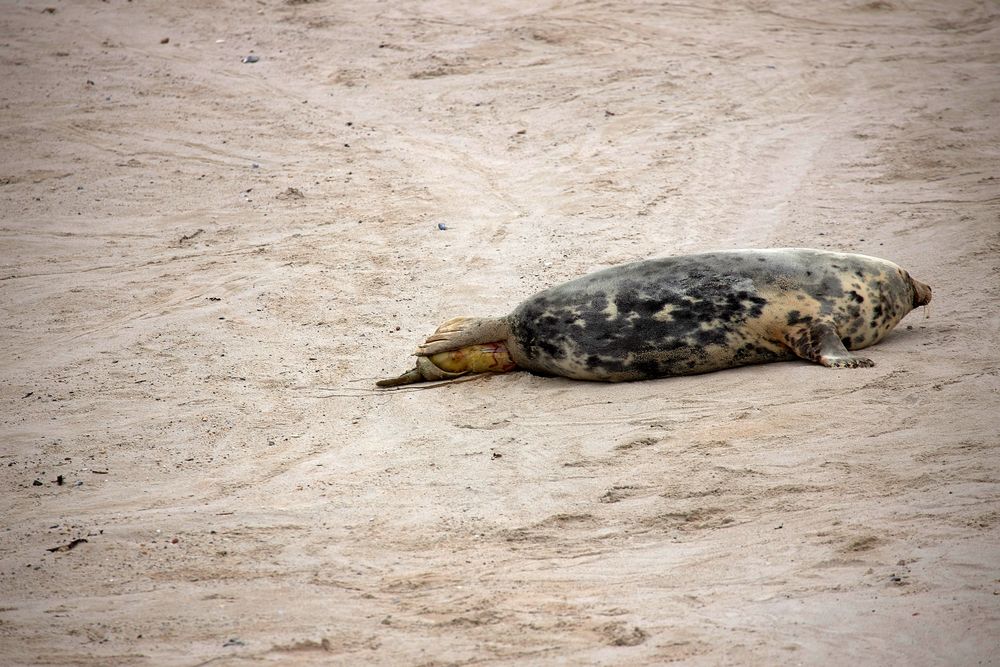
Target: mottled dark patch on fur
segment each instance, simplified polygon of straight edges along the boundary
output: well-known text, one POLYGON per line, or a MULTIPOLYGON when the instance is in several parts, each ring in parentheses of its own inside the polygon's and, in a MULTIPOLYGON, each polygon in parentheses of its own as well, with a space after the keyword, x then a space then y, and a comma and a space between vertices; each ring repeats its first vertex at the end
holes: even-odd
POLYGON ((634 264, 632 271, 604 289, 599 281, 588 277, 542 293, 523 303, 511 316, 512 331, 529 359, 560 361, 568 354, 584 352, 583 364, 597 375, 634 374, 639 377, 652 377, 701 371, 708 346, 728 346, 730 336, 750 319, 759 317, 767 301, 749 289, 735 289, 746 277, 733 273, 721 273, 711 265, 677 259, 634 264), (569 331, 562 322, 569 320, 583 320, 583 326, 569 331), (666 270, 665 263, 686 265, 666 270))
POLYGON ((813 320, 812 316, 804 315, 799 310, 793 310, 788 313, 786 323, 790 326, 798 324, 808 324, 813 320))

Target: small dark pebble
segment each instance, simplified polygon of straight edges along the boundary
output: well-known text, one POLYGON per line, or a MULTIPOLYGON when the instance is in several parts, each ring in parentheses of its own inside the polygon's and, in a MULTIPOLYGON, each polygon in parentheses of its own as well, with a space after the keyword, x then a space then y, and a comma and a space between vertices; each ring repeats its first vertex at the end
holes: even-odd
POLYGON ((40 480, 36 479, 32 482, 33 487, 34 486, 42 486, 43 484, 40 480))
POLYGON ((64 476, 62 475, 58 475, 56 479, 56 483, 60 486, 64 485, 64 476))
POLYGON ((235 638, 231 638, 223 644, 223 647, 245 646, 245 642, 239 639, 235 638))
POLYGON ((24 399, 25 399, 33 395, 33 392, 29 392, 22 397, 24 399))
POLYGON ((491 458, 495 460, 496 459, 502 458, 502 454, 498 452, 492 452, 491 454, 491 458))
POLYGON ((169 37, 165 37, 160 40, 160 44, 168 44, 170 40, 170 38, 169 37))
POLYGON ((241 60, 244 63, 255 63, 259 61, 259 56, 251 54, 243 57, 241 60))
POLYGON ((447 225, 444 223, 438 223, 437 228, 442 231, 448 230, 447 229, 447 225))

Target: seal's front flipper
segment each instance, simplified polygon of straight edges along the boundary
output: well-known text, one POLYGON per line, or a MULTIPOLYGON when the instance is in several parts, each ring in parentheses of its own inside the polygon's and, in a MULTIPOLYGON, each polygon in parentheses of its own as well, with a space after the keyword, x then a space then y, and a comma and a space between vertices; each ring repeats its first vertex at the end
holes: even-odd
POLYGON ((828 367, 845 367, 849 368, 870 367, 875 365, 871 359, 855 355, 846 348, 843 342, 838 336, 835 328, 832 323, 824 322, 818 322, 812 324, 794 328, 785 335, 786 344, 801 358, 818 363, 828 367))
POLYGON ((470 345, 485 344, 505 341, 509 335, 509 328, 504 320, 496 318, 479 318, 459 317, 447 321, 443 324, 417 348, 415 354, 419 356, 431 356, 439 353, 453 351, 470 345))

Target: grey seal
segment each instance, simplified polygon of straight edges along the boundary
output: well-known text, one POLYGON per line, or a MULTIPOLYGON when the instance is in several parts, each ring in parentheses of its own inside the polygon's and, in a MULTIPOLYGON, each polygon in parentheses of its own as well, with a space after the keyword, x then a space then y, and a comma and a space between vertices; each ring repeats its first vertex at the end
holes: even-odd
POLYGON ((908 312, 931 301, 931 288, 891 261, 864 255, 799 248, 732 250, 653 259, 608 268, 542 291, 521 303, 508 316, 497 318, 455 318, 444 323, 416 349, 417 367, 401 376, 377 382, 384 387, 422 381, 448 379, 475 372, 505 372, 519 368, 540 374, 594 381, 620 382, 708 372, 746 365, 800 358, 830 367, 873 367, 874 361, 852 353, 880 342, 908 312))

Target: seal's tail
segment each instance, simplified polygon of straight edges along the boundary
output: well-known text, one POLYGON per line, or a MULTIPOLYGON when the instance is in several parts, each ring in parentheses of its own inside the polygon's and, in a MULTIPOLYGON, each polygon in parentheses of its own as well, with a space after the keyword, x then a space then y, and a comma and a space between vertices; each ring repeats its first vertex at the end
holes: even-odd
POLYGON ((509 330, 505 320, 498 318, 481 318, 459 317, 445 322, 416 349, 415 356, 429 356, 443 352, 453 351, 467 346, 505 341, 508 337, 509 330))

